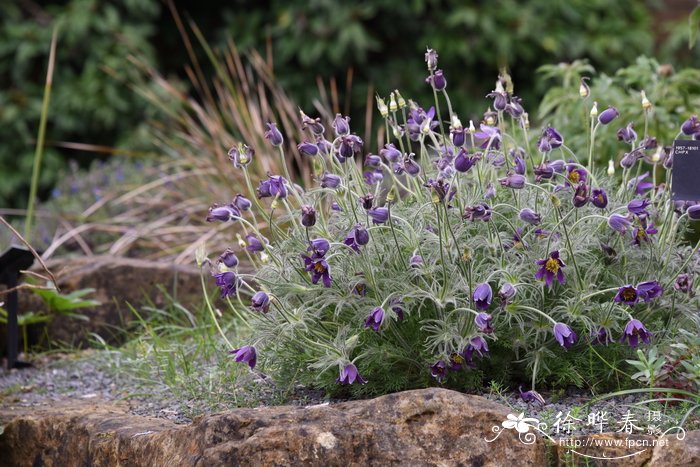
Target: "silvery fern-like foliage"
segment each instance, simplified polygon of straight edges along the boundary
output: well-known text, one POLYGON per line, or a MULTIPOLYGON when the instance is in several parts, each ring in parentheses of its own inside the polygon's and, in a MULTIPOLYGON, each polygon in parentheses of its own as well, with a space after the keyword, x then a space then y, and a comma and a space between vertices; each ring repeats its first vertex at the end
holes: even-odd
MULTIPOLYGON (((680 329, 698 330, 698 304, 693 279, 700 271, 697 248, 684 243, 683 233, 690 221, 699 216, 688 203, 673 203, 669 189, 672 155, 645 130, 620 142, 622 149, 641 155, 631 167, 593 167, 596 138, 615 138, 614 125, 625 118, 612 108, 597 114, 597 103, 589 102, 590 115, 584 129, 590 140, 589 154, 574 154, 554 123, 531 135, 528 118, 507 76, 500 76, 492 96, 496 111, 487 110, 480 125, 463 126, 448 97, 446 79, 440 71, 438 79, 428 79, 436 101, 424 108, 392 91, 387 102, 378 97, 378 108, 385 121, 387 144, 373 154, 353 132, 347 116, 326 122, 300 113, 309 140, 299 142, 314 168, 318 184, 303 189, 292 183, 289 171, 262 181, 255 191, 246 169, 258 157, 244 145, 230 151, 237 170, 243 170, 252 202, 211 207, 211 221, 233 222, 239 229, 239 255, 246 254, 255 272, 241 273, 229 250, 215 272, 222 296, 253 330, 247 347, 233 351, 237 359, 252 366, 259 360, 266 371, 288 384, 301 383, 333 390, 348 385, 357 392, 375 394, 436 384, 458 387, 475 386, 485 379, 534 385, 596 384, 620 376, 625 356, 633 355, 633 347, 672 342, 680 329)), ((270 147, 257 149, 284 158, 280 132, 270 123, 270 147)), ((428 50, 429 76, 436 76, 437 53, 428 50)), ((652 119, 650 106, 643 106, 644 119, 652 119)))

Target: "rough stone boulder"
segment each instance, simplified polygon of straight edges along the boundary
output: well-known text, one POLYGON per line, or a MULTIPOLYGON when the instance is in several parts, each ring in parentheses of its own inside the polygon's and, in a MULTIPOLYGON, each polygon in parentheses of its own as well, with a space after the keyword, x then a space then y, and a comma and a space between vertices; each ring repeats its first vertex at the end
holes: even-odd
MULTIPOLYGON (((81 405, 70 408, 54 406, 15 416, 5 427, 0 440, 0 450, 6 463, 13 465, 122 465, 126 466, 183 465, 317 465, 321 466, 410 465, 458 466, 462 465, 505 466, 545 465, 545 446, 540 440, 530 445, 520 443, 514 430, 506 430, 492 443, 485 441, 493 438, 492 426, 500 426, 509 412, 507 408, 480 397, 442 389, 425 389, 392 394, 374 399, 308 407, 269 407, 253 409, 239 409, 200 418, 188 426, 179 426, 166 421, 136 417, 102 405, 81 405)), ((7 420, 11 413, 5 412, 0 418, 7 420)))

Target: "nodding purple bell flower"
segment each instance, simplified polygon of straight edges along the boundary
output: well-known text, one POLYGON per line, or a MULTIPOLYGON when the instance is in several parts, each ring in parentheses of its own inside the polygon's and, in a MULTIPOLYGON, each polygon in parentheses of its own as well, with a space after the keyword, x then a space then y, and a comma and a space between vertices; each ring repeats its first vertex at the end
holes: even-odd
POLYGON ((522 400, 527 403, 532 402, 537 402, 544 406, 546 402, 544 399, 535 389, 523 392, 521 385, 519 388, 519 393, 522 400))
POLYGON ((515 286, 508 282, 505 282, 499 290, 498 295, 503 305, 509 303, 511 299, 515 297, 517 290, 515 286))
POLYGON ((638 148, 628 153, 625 153, 622 158, 620 162, 620 166, 626 169, 629 169, 634 166, 635 163, 643 157, 644 153, 640 148, 638 148))
POLYGON ((488 183, 486 189, 484 193, 484 199, 488 199, 492 198, 496 196, 496 191, 494 186, 490 183, 488 183))
POLYGON ((370 209, 373 207, 374 201, 374 196, 372 193, 368 193, 358 199, 362 207, 366 210, 370 209))
POLYGON ((443 381, 447 375, 448 369, 447 365, 444 360, 439 360, 430 367, 431 375, 439 381, 443 381))
POLYGON ((297 145, 297 149, 301 154, 312 157, 318 155, 319 151, 319 147, 315 144, 311 143, 307 141, 305 141, 297 145))
POLYGON ((682 124, 681 129, 682 133, 689 136, 694 135, 700 133, 700 121, 696 115, 692 115, 682 124))
POLYGON ((654 188, 654 183, 645 181, 642 180, 649 176, 649 172, 645 172, 645 173, 637 177, 632 178, 627 185, 627 189, 634 189, 636 195, 643 195, 649 190, 654 188))
POLYGON ((372 186, 376 185, 382 182, 384 178, 384 173, 380 170, 374 170, 372 171, 364 172, 363 176, 364 180, 367 185, 372 186))
POLYGON ((255 151, 251 148, 245 144, 241 144, 237 147, 231 148, 228 152, 229 160, 233 163, 234 167, 239 168, 243 168, 248 165, 252 161, 255 151))
POLYGON ((532 210, 528 208, 523 208, 519 213, 519 218, 523 221, 527 223, 532 225, 536 225, 540 224, 541 220, 541 215, 532 210))
POLYGON ((316 223, 317 217, 317 213, 314 207, 310 205, 306 204, 301 206, 301 224, 306 227, 313 227, 316 223))
POLYGON ((366 318, 365 323, 365 327, 371 327, 374 331, 378 332, 382 323, 384 319, 385 313, 384 309, 381 307, 375 307, 370 313, 368 317, 366 318))
POLYGON ((497 128, 492 126, 481 124, 480 126, 480 130, 474 133, 475 138, 482 139, 485 141, 479 146, 482 149, 488 149, 497 151, 500 149, 501 137, 500 130, 497 128))
POLYGON ((450 133, 452 143, 456 147, 461 147, 465 144, 466 140, 466 129, 462 127, 457 128, 451 128, 450 133))
POLYGON ((642 242, 651 242, 650 234, 651 235, 658 233, 658 231, 652 223, 647 226, 635 227, 633 234, 633 240, 632 244, 640 247, 642 242))
POLYGON ((651 204, 649 200, 644 198, 645 199, 635 199, 629 202, 627 206, 629 212, 641 218, 649 216, 648 215, 646 208, 651 204))
POLYGON ((425 61, 427 65, 428 70, 434 70, 437 68, 438 60, 438 55, 437 53, 434 49, 428 48, 425 54, 425 61))
POLYGON ((623 141, 628 144, 633 143, 637 138, 637 134, 633 128, 635 123, 631 122, 625 127, 621 128, 617 131, 617 136, 618 140, 623 141))
POLYGON ((507 92, 503 91, 495 90, 485 96, 494 99, 493 104, 494 109, 498 111, 502 111, 506 109, 507 103, 507 92))
POLYGON ((309 129, 314 136, 321 136, 325 132, 325 128, 321 123, 321 119, 317 118, 313 119, 307 116, 304 112, 300 110, 300 112, 302 119, 302 129, 309 129))
POLYGON ((359 253, 359 246, 363 246, 369 243, 370 238, 368 232, 363 225, 357 223, 344 239, 344 244, 348 245, 354 250, 359 253))
POLYGON ((270 303, 270 298, 268 294, 262 291, 257 291, 251 299, 251 308, 256 311, 263 312, 261 313, 266 313, 269 311, 270 303))
POLYGON ((598 121, 600 124, 607 125, 619 116, 619 111, 615 107, 609 106, 607 109, 600 113, 598 117, 598 121))
POLYGON ((607 207, 608 203, 608 199, 607 194, 604 189, 600 188, 594 188, 591 193, 591 197, 590 199, 592 204, 598 208, 603 209, 607 207))
POLYGON ((619 287, 614 299, 615 302, 631 306, 635 305, 639 300, 639 295, 637 289, 633 285, 630 284, 619 287))
POLYGON ((700 220, 700 204, 694 204, 696 205, 689 206, 686 211, 688 218, 692 220, 700 220))
POLYGON ((245 250, 255 252, 264 252, 265 248, 269 243, 268 239, 261 235, 260 238, 259 237, 249 234, 245 236, 247 245, 245 250))
MULTIPOLYGON (((514 169, 515 173, 521 175, 525 175, 526 171, 526 164, 524 158, 519 154, 515 153, 514 156, 514 169)), ((510 153, 513 155, 513 152, 510 153)))
POLYGON ((412 255, 410 259, 409 260, 409 266, 412 268, 419 268, 423 265, 424 261, 421 255, 412 255))
POLYGON ((273 146, 278 147, 282 145, 284 140, 282 135, 278 128, 277 128, 275 123, 269 122, 266 124, 268 128, 268 131, 265 132, 264 136, 273 146))
POLYGON ((605 327, 601 326, 594 335, 591 336, 591 344, 596 345, 603 345, 607 346, 608 344, 614 342, 608 331, 605 327))
POLYGON ((568 185, 576 185, 587 182, 588 175, 588 171, 584 168, 578 166, 577 164, 571 162, 566 165, 567 171, 566 180, 568 185))
POLYGON ((567 266, 565 264, 560 258, 559 250, 555 250, 550 253, 548 257, 544 259, 535 261, 541 268, 535 274, 536 279, 541 280, 543 279, 549 288, 552 284, 555 277, 561 285, 565 283, 565 277, 562 269, 567 266))
POLYGON ((365 159, 365 166, 373 168, 379 168, 381 164, 381 160, 380 156, 372 154, 368 154, 365 159))
POLYGON ((340 176, 327 172, 325 172, 319 180, 320 184, 322 188, 336 188, 340 185, 342 180, 340 176))
POLYGON ((418 175, 420 172, 420 167, 413 159, 414 154, 412 153, 405 156, 403 160, 403 168, 409 175, 414 176, 418 175))
POLYGON ((256 191, 256 194, 259 199, 270 197, 286 198, 287 195, 286 180, 281 176, 268 175, 268 180, 261 181, 256 191))
POLYGON ((402 321, 405 319, 405 315, 404 308, 405 304, 400 298, 396 297, 391 299, 389 304, 391 309, 397 316, 398 321, 402 321))
POLYGON ((229 354, 233 355, 235 362, 243 363, 247 363, 252 370, 256 364, 256 350, 254 346, 243 346, 243 347, 229 351, 229 354))
POLYGON ((333 203, 332 201, 331 208, 332 210, 338 212, 342 212, 342 209, 339 204, 335 201, 333 203))
POLYGON ((350 134, 350 127, 349 125, 350 117, 345 116, 345 117, 338 113, 333 121, 332 126, 335 132, 336 136, 345 136, 350 134))
POLYGON ((367 292, 367 284, 363 282, 359 282, 353 287, 352 292, 353 294, 358 295, 363 297, 366 296, 367 292))
POLYGON ((499 179, 499 183, 504 187, 515 189, 521 189, 525 186, 526 180, 525 176, 518 174, 511 174, 506 177, 499 179))
POLYGON ((486 155, 486 161, 493 166, 497 168, 503 167, 506 163, 506 158, 504 153, 499 151, 488 151, 486 155))
POLYGON ((505 108, 505 112, 509 114, 516 119, 523 115, 525 111, 522 105, 522 100, 520 97, 513 95, 508 103, 505 108))
POLYGON ((484 203, 465 207, 463 215, 463 219, 471 221, 476 221, 480 220, 486 222, 491 219, 492 212, 489 206, 484 203))
POLYGON ((474 319, 474 321, 479 331, 488 334, 493 333, 494 329, 491 325, 492 317, 490 314, 483 312, 478 313, 474 319))
POLYGON ((470 342, 464 350, 463 355, 466 360, 470 362, 473 361, 473 355, 476 354, 480 359, 488 355, 489 351, 488 345, 485 339, 481 336, 476 336, 472 338, 471 337, 470 342))
POLYGON ((235 268, 239 264, 239 260, 231 248, 227 248, 219 257, 219 262, 223 263, 226 267, 231 268, 235 268))
POLYGON ((608 217, 607 222, 610 228, 624 235, 631 226, 631 222, 628 217, 620 214, 613 214, 608 217))
POLYGON ((475 308, 480 311, 484 311, 488 309, 491 304, 493 295, 491 287, 488 283, 482 283, 477 285, 473 292, 472 298, 475 308))
POLYGON ((368 382, 359 374, 358 370, 354 364, 349 363, 340 370, 339 378, 335 381, 341 384, 353 384, 356 382, 359 384, 363 385, 368 382))
POLYGON ((577 336, 575 332, 567 325, 563 323, 559 322, 554 325, 553 330, 554 336, 558 343, 563 347, 568 350, 577 341, 577 336))
POLYGON ((388 208, 384 207, 378 207, 367 210, 367 213, 372 220, 374 224, 383 224, 389 220, 389 212, 388 208))
POLYGON ((211 222, 216 221, 226 222, 231 220, 235 220, 241 217, 241 214, 238 208, 232 204, 221 206, 215 204, 210 207, 206 219, 207 222, 211 222))
POLYGON ((461 148, 454 160, 454 167, 458 172, 465 173, 469 171, 475 164, 480 158, 476 155, 470 157, 467 148, 461 148))
POLYGON ((329 251, 330 247, 330 243, 327 239, 323 238, 317 238, 310 241, 307 251, 312 252, 312 259, 316 259, 321 258, 329 251))
POLYGON ((431 76, 427 77, 425 81, 430 84, 437 91, 441 91, 445 89, 447 85, 446 79, 442 70, 435 70, 431 76))
POLYGON ((663 293, 663 289, 661 285, 656 281, 645 281, 637 284, 636 289, 640 299, 641 299, 646 303, 662 295, 663 293))
POLYGON ((325 259, 321 258, 319 259, 310 257, 306 255, 301 255, 305 263, 305 271, 310 272, 311 274, 312 283, 316 285, 321 278, 325 288, 331 288, 332 277, 331 279, 329 266, 325 259))
POLYGON ((633 348, 637 348, 640 338, 645 343, 649 345, 652 335, 638 319, 631 319, 625 327, 623 335, 621 337, 620 342, 628 341, 629 345, 633 348))
POLYGON ((220 287, 220 294, 221 300, 229 296, 235 296, 239 285, 240 285, 241 281, 237 274, 233 272, 229 271, 215 273, 213 274, 217 286, 220 287))
POLYGON ((235 197, 232 203, 234 205, 241 211, 247 211, 251 208, 252 204, 250 200, 243 195, 239 193, 235 197))
POLYGON ((332 143, 324 138, 319 136, 316 140, 316 144, 319 150, 319 154, 325 156, 330 156, 333 152, 333 147, 332 143))
POLYGON ((402 153, 391 143, 385 144, 384 148, 379 151, 381 156, 389 162, 398 162, 402 157, 402 153))
POLYGON ((540 152, 545 153, 557 148, 561 147, 563 144, 563 137, 554 127, 548 127, 544 129, 540 138, 538 141, 538 148, 540 152))
POLYGON ((584 182, 580 182, 576 188, 572 199, 572 203, 574 207, 578 208, 582 207, 586 205, 589 199, 589 186, 584 182))

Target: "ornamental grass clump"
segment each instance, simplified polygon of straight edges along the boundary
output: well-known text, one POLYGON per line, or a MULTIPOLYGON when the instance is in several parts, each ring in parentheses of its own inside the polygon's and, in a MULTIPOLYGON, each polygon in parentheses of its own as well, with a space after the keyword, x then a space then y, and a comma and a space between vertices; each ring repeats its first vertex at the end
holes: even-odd
MULTIPOLYGON (((314 182, 304 189, 293 182, 289 169, 253 181, 249 171, 263 157, 275 157, 285 167, 285 135, 269 121, 266 146, 252 149, 242 143, 230 151, 231 169, 241 171, 248 192, 211 208, 208 221, 232 223, 239 246, 218 245, 222 254, 212 271, 222 297, 251 330, 248 340, 232 351, 236 361, 261 368, 285 384, 301 383, 334 392, 344 387, 357 394, 373 394, 441 384, 458 388, 476 388, 490 379, 531 388, 573 385, 599 388, 630 385, 624 360, 639 346, 672 343, 681 329, 698 332, 698 303, 693 280, 700 269, 695 247, 684 244, 682 232, 689 226, 688 205, 670 201, 671 153, 645 129, 636 138, 626 129, 626 117, 612 108, 598 114, 591 102, 589 122, 579 131, 588 132, 590 146, 588 154, 573 153, 553 121, 531 136, 527 114, 507 75, 500 76, 482 121, 463 125, 448 96, 449 82, 438 68, 436 51, 427 50, 428 86, 432 86, 434 101, 422 104, 405 99, 397 90, 376 101, 386 129, 386 144, 372 152, 354 132, 351 119, 341 114, 326 122, 300 112, 299 126, 307 133, 303 141, 295 141, 313 169, 314 182), (594 167, 595 139, 617 139, 615 124, 626 131, 619 150, 641 154, 629 167, 594 167), (234 260, 236 253, 255 267, 250 274, 234 260)), ((640 107, 645 119, 654 117, 650 108, 640 107)))

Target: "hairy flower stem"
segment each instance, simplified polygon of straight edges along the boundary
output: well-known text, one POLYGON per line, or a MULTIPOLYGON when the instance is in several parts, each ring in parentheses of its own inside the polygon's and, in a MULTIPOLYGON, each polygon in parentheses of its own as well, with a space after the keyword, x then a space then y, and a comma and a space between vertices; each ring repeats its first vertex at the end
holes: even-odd
POLYGON ((443 246, 442 232, 441 223, 440 217, 441 217, 439 210, 436 205, 437 222, 438 224, 438 230, 439 246, 441 262, 443 274, 443 282, 439 298, 442 303, 447 287, 447 273, 445 261, 444 257, 443 246))
POLYGON ((290 174, 288 166, 285 159, 284 150, 281 145, 278 147, 279 151, 281 164, 283 167, 285 175, 289 184, 290 191, 292 191, 296 199, 300 206, 304 203, 303 202, 298 192, 297 191, 296 186, 290 174))
POLYGON ((555 320, 545 313, 538 309, 533 307, 522 305, 517 305, 517 309, 522 309, 528 311, 534 312, 542 316, 554 324, 558 324, 555 320))
POLYGON ((591 175, 594 171, 593 151, 595 142, 595 137, 597 129, 600 124, 599 122, 596 123, 595 119, 591 116, 591 122, 590 141, 588 163, 588 170, 591 175))
POLYGON ((581 290, 582 291, 586 289, 583 286, 583 278, 578 267, 576 262, 575 253, 572 246, 566 225, 563 221, 562 215, 559 207, 555 207, 555 211, 559 220, 559 225, 561 225, 563 229, 567 244, 569 250, 572 263, 576 272, 577 281, 581 290))
POLYGON ((401 259, 402 258, 401 251, 395 232, 391 213, 391 203, 387 203, 388 214, 388 218, 389 224, 392 234, 397 251, 397 259, 401 259))
POLYGON ((215 325, 219 333, 230 349, 233 350, 234 348, 231 343, 227 338, 220 326, 214 310, 208 295, 204 278, 203 274, 200 270, 200 277, 203 293, 205 299, 205 303, 215 325))

